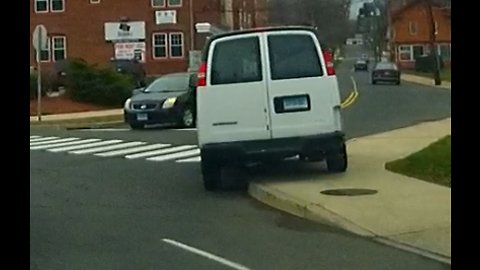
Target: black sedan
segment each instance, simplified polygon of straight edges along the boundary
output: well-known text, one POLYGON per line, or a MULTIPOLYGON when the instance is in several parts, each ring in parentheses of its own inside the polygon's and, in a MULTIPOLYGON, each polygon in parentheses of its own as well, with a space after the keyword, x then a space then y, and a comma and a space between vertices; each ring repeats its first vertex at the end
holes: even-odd
POLYGON ((379 62, 381 63, 377 63, 372 71, 372 84, 376 84, 378 82, 391 82, 400 85, 401 78, 401 73, 396 64, 391 62, 379 62))
POLYGON ((368 71, 368 65, 367 61, 362 59, 359 59, 355 62, 354 67, 354 71, 362 70, 364 71, 368 71))
POLYGON ((129 124, 132 129, 143 129, 145 125, 160 124, 175 124, 184 127, 194 127, 196 123, 196 81, 197 77, 195 73, 175 73, 162 76, 153 81, 148 87, 134 90, 133 96, 125 102, 124 109, 124 116, 125 122, 129 124))

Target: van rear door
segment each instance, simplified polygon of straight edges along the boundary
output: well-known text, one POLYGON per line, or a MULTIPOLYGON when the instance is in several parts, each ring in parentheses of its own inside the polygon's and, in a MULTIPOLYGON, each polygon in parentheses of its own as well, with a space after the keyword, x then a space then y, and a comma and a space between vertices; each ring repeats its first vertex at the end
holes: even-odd
POLYGON ((199 87, 197 91, 198 123, 199 131, 198 136, 200 144, 253 140, 270 139, 270 133, 267 126, 267 99, 265 75, 265 69, 262 65, 262 59, 265 59, 265 51, 260 44, 260 36, 257 32, 251 34, 227 36, 213 41, 210 46, 207 59, 207 78, 205 87, 199 87))
POLYGON ((268 53, 267 62, 267 78, 272 138, 279 138, 321 134, 335 131, 339 127, 337 114, 334 110, 339 110, 340 100, 336 76, 327 74, 320 45, 314 33, 306 30, 287 30, 283 31, 267 32, 265 35, 268 53))

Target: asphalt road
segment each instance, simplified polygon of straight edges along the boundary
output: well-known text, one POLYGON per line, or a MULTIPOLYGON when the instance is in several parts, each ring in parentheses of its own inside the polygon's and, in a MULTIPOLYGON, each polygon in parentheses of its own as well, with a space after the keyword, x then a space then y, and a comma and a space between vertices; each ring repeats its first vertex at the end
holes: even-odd
MULTIPOLYGON (((208 193, 203 190, 198 163, 153 162, 142 159, 127 159, 120 157, 99 157, 92 155, 74 155, 63 152, 53 153, 42 150, 30 150, 30 269, 103 269, 337 269, 423 269, 450 269, 446 265, 326 226, 299 219, 264 206, 250 198, 243 192, 208 193)), ((450 115, 450 94, 444 91, 405 83, 399 86, 369 85, 367 73, 351 73, 352 62, 347 59, 337 71, 343 97, 347 96, 352 87, 350 75, 358 82, 359 99, 344 111, 345 128, 350 138, 409 125, 420 121, 444 118, 450 115)), ((142 141, 150 143, 196 144, 195 130, 188 131, 157 129, 142 131, 119 130, 94 131, 84 130, 70 131, 33 128, 30 135, 110 139, 121 139, 125 141, 142 141)))

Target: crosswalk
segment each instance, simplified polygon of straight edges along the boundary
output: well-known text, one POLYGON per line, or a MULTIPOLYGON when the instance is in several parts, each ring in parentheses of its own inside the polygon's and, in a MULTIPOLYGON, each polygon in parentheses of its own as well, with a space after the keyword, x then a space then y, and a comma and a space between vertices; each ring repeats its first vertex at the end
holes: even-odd
POLYGON ((197 145, 174 145, 166 143, 150 143, 139 141, 125 141, 118 139, 107 139, 89 138, 67 137, 45 136, 32 135, 30 138, 30 150, 41 150, 56 153, 65 153, 73 155, 91 155, 99 157, 122 157, 128 160, 139 159, 155 162, 166 162, 168 161, 182 163, 193 163, 201 161, 200 154, 200 150, 197 145))

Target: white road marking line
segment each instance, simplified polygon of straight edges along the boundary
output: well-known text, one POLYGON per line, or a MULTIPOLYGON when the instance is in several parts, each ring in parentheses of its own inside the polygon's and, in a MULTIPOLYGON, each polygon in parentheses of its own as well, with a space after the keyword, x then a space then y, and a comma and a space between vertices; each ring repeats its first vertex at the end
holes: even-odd
POLYGON ((87 139, 83 140, 70 142, 59 143, 44 145, 30 147, 30 150, 38 150, 51 148, 55 148, 65 146, 73 145, 77 145, 81 144, 94 142, 101 141, 100 139, 87 139))
POLYGON ((181 128, 179 129, 174 129, 172 130, 185 131, 195 131, 198 129, 196 128, 181 128))
POLYGON ((172 145, 168 144, 152 144, 154 145, 150 145, 121 150, 105 152, 101 153, 95 154, 95 156, 108 157, 136 153, 143 151, 155 150, 161 148, 169 147, 172 145))
POLYGON ((57 148, 48 149, 47 151, 54 152, 62 152, 76 150, 80 149, 91 148, 99 146, 114 144, 122 142, 122 140, 110 140, 106 141, 102 141, 93 143, 82 144, 80 145, 69 146, 57 148))
POLYGON ((199 156, 197 156, 195 157, 183 159, 180 159, 175 162, 178 162, 182 163, 195 162, 199 162, 201 161, 201 157, 199 156))
POLYGON ((205 251, 196 248, 182 243, 174 240, 164 238, 164 239, 161 240, 166 243, 176 247, 190 252, 208 259, 229 267, 233 269, 242 270, 249 270, 251 269, 238 263, 236 263, 221 257, 205 251))
POLYGON ((31 139, 30 138, 30 143, 44 141, 52 140, 57 139, 59 139, 59 137, 41 137, 43 138, 31 139))
POLYGON ((129 131, 132 129, 120 128, 117 129, 113 128, 106 128, 102 129, 85 129, 81 131, 129 131))
POLYGON ((147 144, 144 142, 126 142, 128 143, 123 143, 119 144, 106 146, 93 148, 81 150, 73 151, 69 153, 76 154, 89 154, 99 152, 103 152, 112 150, 123 149, 130 147, 142 145, 147 144))
POLYGON ((147 157, 164 154, 167 154, 180 151, 192 149, 198 147, 195 145, 182 145, 184 146, 179 146, 165 149, 147 152, 138 153, 138 154, 129 155, 125 156, 125 158, 130 159, 140 158, 147 157))
POLYGON ((32 146, 42 145, 55 143, 67 142, 77 140, 80 138, 75 138, 71 137, 73 138, 68 138, 52 140, 46 141, 36 142, 32 142, 31 141, 30 146, 32 146))
POLYGON ((170 160, 174 159, 190 157, 192 156, 199 155, 200 153, 200 149, 197 148, 197 149, 186 151, 174 153, 166 155, 151 157, 152 158, 147 158, 148 161, 157 161, 157 162, 170 160))
POLYGON ((31 138, 29 139, 34 139, 39 138, 42 136, 33 135, 29 137, 31 138))

